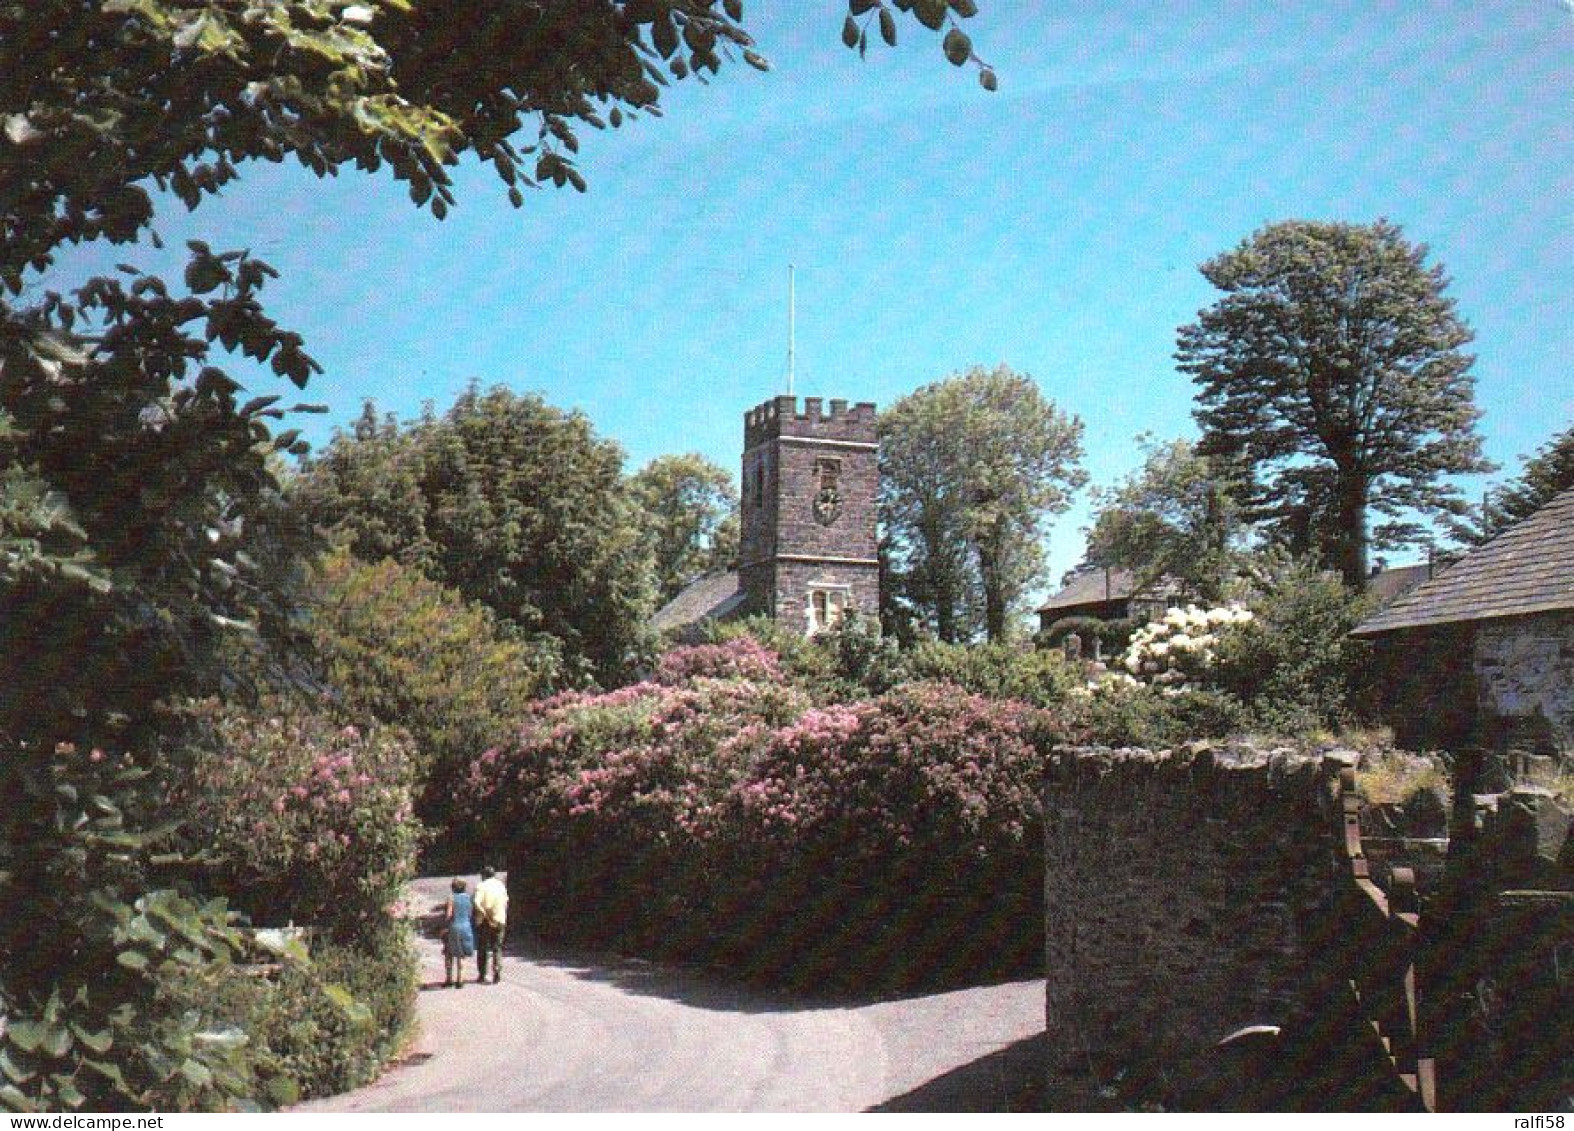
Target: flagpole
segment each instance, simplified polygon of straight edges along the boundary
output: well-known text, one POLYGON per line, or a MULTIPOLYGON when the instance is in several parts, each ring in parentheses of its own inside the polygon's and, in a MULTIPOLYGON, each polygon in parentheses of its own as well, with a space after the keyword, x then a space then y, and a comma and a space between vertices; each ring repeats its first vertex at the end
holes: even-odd
POLYGON ((794 396, 795 360, 795 269, 793 264, 789 264, 789 309, 788 328, 789 332, 788 349, 787 384, 787 395, 794 396))

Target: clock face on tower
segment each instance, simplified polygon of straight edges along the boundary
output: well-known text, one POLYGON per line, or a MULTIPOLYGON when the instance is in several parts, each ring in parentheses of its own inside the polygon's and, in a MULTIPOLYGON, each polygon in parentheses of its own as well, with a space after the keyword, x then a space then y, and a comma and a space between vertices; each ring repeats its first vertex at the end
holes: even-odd
POLYGON ((841 513, 842 503, 839 485, 840 471, 840 461, 833 459, 821 459, 816 461, 817 488, 813 498, 812 509, 814 517, 821 525, 828 526, 834 523, 841 513))

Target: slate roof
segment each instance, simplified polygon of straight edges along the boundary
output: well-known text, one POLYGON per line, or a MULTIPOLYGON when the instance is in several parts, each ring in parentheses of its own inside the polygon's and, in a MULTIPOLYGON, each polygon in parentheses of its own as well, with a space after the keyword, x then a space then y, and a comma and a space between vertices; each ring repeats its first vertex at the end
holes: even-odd
POLYGON ((1425 563, 1382 569, 1368 578, 1363 590, 1375 599, 1377 608, 1384 608, 1429 578, 1431 574, 1442 568, 1425 563))
POLYGON ((690 584, 657 612, 652 619, 651 626, 659 632, 677 631, 701 621, 722 619, 734 612, 743 604, 744 595, 739 586, 739 577, 737 571, 727 571, 703 576, 690 584))
POLYGON ((1060 591, 1048 598, 1038 611, 1047 612, 1129 597, 1135 585, 1135 576, 1129 571, 1118 569, 1099 569, 1086 570, 1072 577, 1060 591))
POLYGON ((1495 536, 1358 626, 1352 635, 1373 636, 1397 630, 1574 608, 1574 487, 1556 496, 1541 509, 1495 536))

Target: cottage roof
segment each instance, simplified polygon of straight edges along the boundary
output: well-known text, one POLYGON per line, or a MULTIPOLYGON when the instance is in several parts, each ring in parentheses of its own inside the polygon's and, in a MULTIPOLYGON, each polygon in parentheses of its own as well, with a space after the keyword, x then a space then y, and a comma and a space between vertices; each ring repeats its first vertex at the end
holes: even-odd
MULTIPOLYGON (((1138 579, 1134 572, 1119 568, 1095 568, 1082 571, 1073 576, 1060 591, 1049 598, 1039 609, 1040 613, 1061 611, 1131 598, 1138 594, 1138 579)), ((1158 596, 1168 595, 1171 587, 1164 581, 1143 590, 1158 596)))
POLYGON ((734 612, 744 603, 744 593, 740 590, 738 571, 725 571, 702 576, 682 590, 657 612, 652 619, 651 626, 659 632, 676 631, 705 620, 720 620, 734 612))
POLYGON ((1427 562, 1382 569, 1370 575, 1364 586, 1364 592, 1375 600, 1375 607, 1379 609, 1385 608, 1396 600, 1428 579, 1441 566, 1435 567, 1427 562))
POLYGON ((1574 487, 1556 496, 1542 508, 1476 548, 1358 626, 1353 635, 1373 636, 1396 630, 1574 608, 1574 487))

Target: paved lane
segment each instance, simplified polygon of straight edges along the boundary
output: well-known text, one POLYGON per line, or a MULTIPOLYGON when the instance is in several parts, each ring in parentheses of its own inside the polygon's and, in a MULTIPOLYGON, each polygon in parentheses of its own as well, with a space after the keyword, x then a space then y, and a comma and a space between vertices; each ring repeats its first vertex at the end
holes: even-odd
MULTIPOLYGON (((443 989, 439 944, 420 941, 425 988, 419 997, 420 1036, 409 1060, 366 1089, 302 1106, 315 1111, 857 1111, 888 1103, 996 1055, 1043 1030, 1043 981, 1031 980, 872 1003, 826 1005, 730 986, 715 974, 615 958, 588 959, 530 943, 505 957, 503 983, 443 989)), ((428 903, 441 897, 442 881, 420 881, 416 892, 428 903)))

